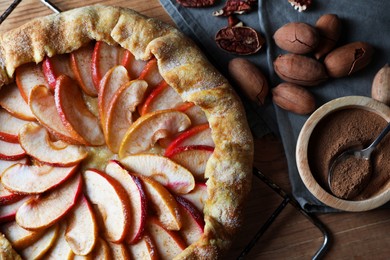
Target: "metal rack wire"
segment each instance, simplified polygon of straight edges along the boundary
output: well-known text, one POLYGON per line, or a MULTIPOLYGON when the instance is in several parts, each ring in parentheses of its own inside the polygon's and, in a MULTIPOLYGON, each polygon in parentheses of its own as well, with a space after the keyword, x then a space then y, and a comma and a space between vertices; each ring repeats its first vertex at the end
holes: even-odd
MULTIPOLYGON (((303 209, 297 201, 289 194, 282 189, 277 185, 269 178, 263 174, 262 174, 260 170, 253 168, 253 174, 262 181, 268 186, 276 193, 280 195, 283 199, 282 201, 272 214, 271 214, 267 220, 259 229, 237 258, 241 260, 245 258, 253 248, 262 236, 270 227, 276 219, 289 203, 291 205, 320 230, 323 235, 323 243, 312 258, 313 260, 321 259, 325 254, 327 249, 329 248, 331 237, 329 232, 323 223, 314 215, 310 213, 303 209)), ((14 0, 8 8, 4 12, 0 17, 0 24, 5 20, 18 5, 22 0, 14 0)), ((62 11, 57 7, 49 0, 40 0, 40 2, 56 13, 60 13, 62 11)))

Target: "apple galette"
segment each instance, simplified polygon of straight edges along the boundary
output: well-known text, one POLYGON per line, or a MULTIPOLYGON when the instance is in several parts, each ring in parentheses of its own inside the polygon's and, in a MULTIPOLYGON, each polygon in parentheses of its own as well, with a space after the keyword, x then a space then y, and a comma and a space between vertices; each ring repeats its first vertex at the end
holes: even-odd
POLYGON ((0 138, 0 233, 0 243, 3 249, 0 258, 11 259, 18 254, 25 259, 71 259, 84 256, 89 259, 128 259, 217 258, 228 248, 240 222, 243 203, 250 189, 253 145, 242 106, 228 82, 207 61, 194 44, 175 29, 154 19, 147 18, 129 9, 100 6, 91 6, 37 19, 2 35, 0 39, 0 138))

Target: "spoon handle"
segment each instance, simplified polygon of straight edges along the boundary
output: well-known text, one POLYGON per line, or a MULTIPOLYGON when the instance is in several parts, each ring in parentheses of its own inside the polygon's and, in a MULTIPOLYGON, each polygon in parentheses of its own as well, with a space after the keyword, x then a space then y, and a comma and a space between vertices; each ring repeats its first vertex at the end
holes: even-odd
POLYGON ((378 143, 385 137, 390 130, 390 122, 389 122, 385 129, 382 130, 382 131, 376 139, 367 149, 375 148, 378 143))

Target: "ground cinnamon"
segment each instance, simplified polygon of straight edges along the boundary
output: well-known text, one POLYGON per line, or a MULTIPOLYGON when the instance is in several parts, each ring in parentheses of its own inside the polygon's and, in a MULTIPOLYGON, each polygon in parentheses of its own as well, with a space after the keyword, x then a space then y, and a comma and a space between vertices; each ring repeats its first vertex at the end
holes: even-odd
MULTIPOLYGON (((376 138, 387 123, 383 118, 373 112, 357 108, 350 108, 337 111, 324 118, 320 122, 315 128, 309 142, 308 152, 310 169, 319 184, 325 189, 330 191, 327 182, 330 163, 340 154, 347 149, 351 147, 361 146, 366 147, 376 138)), ((338 184, 338 189, 349 195, 347 199, 360 200, 373 196, 382 190, 390 179, 390 134, 381 142, 371 156, 371 161, 372 173, 370 178, 362 178, 362 172, 358 170, 359 166, 355 165, 351 178, 339 177, 338 184)))

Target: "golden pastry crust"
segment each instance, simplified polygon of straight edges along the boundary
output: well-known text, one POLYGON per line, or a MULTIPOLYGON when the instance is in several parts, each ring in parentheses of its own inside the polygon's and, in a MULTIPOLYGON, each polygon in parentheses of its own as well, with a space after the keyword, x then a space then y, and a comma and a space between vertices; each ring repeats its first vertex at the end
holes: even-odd
POLYGON ((174 28, 157 20, 143 16, 130 9, 97 5, 72 10, 59 14, 55 14, 34 20, 19 28, 3 34, 0 39, 0 86, 13 80, 14 71, 20 65, 31 62, 41 62, 45 57, 74 51, 92 40, 102 41, 112 44, 117 44, 131 51, 137 59, 146 60, 156 56, 160 73, 167 83, 177 90, 184 100, 193 102, 205 111, 212 130, 212 136, 215 143, 215 150, 207 165, 206 171, 208 196, 204 211, 206 224, 204 234, 201 239, 189 247, 176 258, 181 259, 212 259, 221 257, 221 252, 230 247, 232 236, 240 225, 243 205, 251 186, 253 151, 253 140, 246 121, 245 113, 239 99, 228 82, 207 60, 194 43, 174 28))

